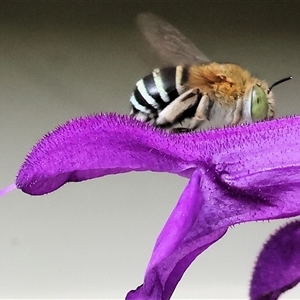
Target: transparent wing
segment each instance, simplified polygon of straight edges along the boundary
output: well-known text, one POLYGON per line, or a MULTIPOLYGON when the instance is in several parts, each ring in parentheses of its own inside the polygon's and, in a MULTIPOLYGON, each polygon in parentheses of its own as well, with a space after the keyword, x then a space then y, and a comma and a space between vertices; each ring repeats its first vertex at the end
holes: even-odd
POLYGON ((177 29, 169 23, 161 18, 151 13, 140 13, 137 18, 137 23, 141 31, 146 39, 155 50, 160 57, 166 62, 173 65, 188 64, 197 64, 206 63, 210 61, 194 44, 177 29))

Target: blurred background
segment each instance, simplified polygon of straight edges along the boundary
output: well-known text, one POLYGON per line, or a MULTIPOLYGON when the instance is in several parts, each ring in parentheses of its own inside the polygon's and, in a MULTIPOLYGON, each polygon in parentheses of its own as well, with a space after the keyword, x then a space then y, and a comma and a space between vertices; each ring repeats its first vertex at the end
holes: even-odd
MULTIPOLYGON (((47 132, 70 118, 102 111, 128 112, 130 95, 137 80, 149 73, 155 65, 155 59, 141 55, 147 53, 135 23, 137 14, 148 10, 163 17, 182 31, 212 60, 238 63, 260 78, 266 79, 270 84, 286 75, 293 75, 293 80, 274 88, 277 104, 277 116, 300 114, 300 38, 300 1, 120 1, 103 1, 0 1, 0 188, 13 182, 19 167, 33 144, 47 132)), ((188 180, 172 175, 146 172, 110 176, 85 182, 68 184, 55 192, 41 197, 32 197, 15 190, 0 200, 0 298, 94 298, 123 299, 128 291, 140 285, 156 238, 188 180)), ((287 221, 273 221, 235 226, 228 231, 227 235, 201 255, 186 272, 173 295, 173 299, 247 299, 249 282, 254 262, 263 243, 273 231, 287 221)), ((284 295, 283 299, 300 298, 300 287, 296 288, 284 295)))

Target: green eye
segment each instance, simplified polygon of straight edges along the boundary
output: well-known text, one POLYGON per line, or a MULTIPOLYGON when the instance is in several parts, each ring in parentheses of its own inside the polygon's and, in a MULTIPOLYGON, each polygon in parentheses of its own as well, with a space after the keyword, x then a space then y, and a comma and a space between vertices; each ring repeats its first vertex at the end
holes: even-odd
POLYGON ((268 102, 267 97, 265 93, 262 88, 256 85, 255 85, 252 90, 251 107, 251 116, 253 121, 257 121, 267 119, 268 113, 268 102))

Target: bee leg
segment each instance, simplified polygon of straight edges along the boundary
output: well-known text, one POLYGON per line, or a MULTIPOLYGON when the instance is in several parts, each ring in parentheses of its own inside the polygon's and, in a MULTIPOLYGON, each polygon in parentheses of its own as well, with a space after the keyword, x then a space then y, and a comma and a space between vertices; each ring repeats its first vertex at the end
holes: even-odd
POLYGON ((189 129, 193 130, 198 128, 203 121, 209 120, 208 115, 209 115, 210 101, 208 95, 204 94, 201 98, 195 113, 194 117, 192 117, 188 126, 189 129))
POLYGON ((135 114, 132 114, 134 118, 138 120, 143 122, 147 122, 149 118, 150 117, 146 114, 142 112, 139 112, 135 114))
POLYGON ((175 134, 181 133, 185 133, 190 132, 193 130, 188 128, 182 127, 176 127, 174 128, 173 128, 169 131, 172 133, 177 133, 175 134))
POLYGON ((178 97, 163 109, 159 114, 157 119, 156 120, 156 124, 159 126, 163 126, 169 124, 174 124, 179 117, 187 110, 193 106, 197 104, 198 98, 200 93, 199 89, 195 88, 196 89, 191 89, 187 91, 178 97))
POLYGON ((135 119, 145 123, 147 123, 151 125, 155 125, 155 119, 157 118, 157 114, 156 114, 149 112, 147 113, 139 111, 134 111, 134 109, 133 108, 130 112, 130 116, 131 116, 135 119))
POLYGON ((231 124, 232 125, 236 125, 240 122, 242 118, 243 108, 243 99, 241 98, 239 98, 236 103, 236 105, 235 109, 233 113, 233 118, 231 124))

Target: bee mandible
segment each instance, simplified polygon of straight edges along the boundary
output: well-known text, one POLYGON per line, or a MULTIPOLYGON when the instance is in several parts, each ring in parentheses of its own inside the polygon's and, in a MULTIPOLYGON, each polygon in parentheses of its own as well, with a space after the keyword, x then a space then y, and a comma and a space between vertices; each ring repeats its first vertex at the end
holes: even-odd
POLYGON ((254 77, 246 70, 237 64, 212 62, 186 37, 177 29, 161 18, 150 13, 142 13, 137 17, 138 26, 148 42, 164 60, 171 65, 154 69, 152 73, 139 80, 136 85, 130 99, 132 116, 137 119, 157 126, 166 128, 172 132, 182 132, 195 130, 201 127, 206 121, 216 121, 222 125, 233 125, 264 120, 270 120, 274 118, 274 98, 271 88, 293 77, 290 76, 277 81, 269 87, 266 81, 254 77), (182 127, 184 121, 187 125, 182 127))

